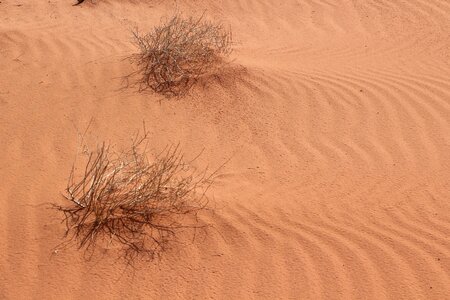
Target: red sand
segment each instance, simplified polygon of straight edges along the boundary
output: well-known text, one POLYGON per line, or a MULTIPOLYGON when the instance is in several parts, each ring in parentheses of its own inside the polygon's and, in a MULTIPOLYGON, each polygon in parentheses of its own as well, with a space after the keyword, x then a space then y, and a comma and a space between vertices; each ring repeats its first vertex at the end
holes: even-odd
POLYGON ((248 69, 237 79, 195 88, 190 96, 180 100, 159 102, 157 96, 123 88, 120 78, 134 69, 124 58, 135 51, 128 30, 134 26, 149 28, 177 8, 172 1, 87 1, 74 8, 69 1, 0 0, 0 142, 0 298, 15 299, 206 299, 280 298, 303 299, 450 299, 450 77, 450 3, 445 0, 351 0, 257 1, 253 0, 179 1, 178 10, 188 14, 206 13, 231 25, 237 44, 233 64, 248 69), (216 167, 232 156, 213 190, 217 214, 201 217, 215 227, 208 235, 181 249, 175 246, 158 262, 140 264, 134 273, 126 269, 110 255, 98 261, 86 262, 76 248, 51 252, 60 241, 64 227, 53 212, 44 208, 47 202, 60 201, 77 146, 77 130, 85 128, 92 117, 91 137, 124 143, 145 120, 158 149, 170 142, 180 142, 185 152, 195 154, 205 147, 202 162, 216 167))

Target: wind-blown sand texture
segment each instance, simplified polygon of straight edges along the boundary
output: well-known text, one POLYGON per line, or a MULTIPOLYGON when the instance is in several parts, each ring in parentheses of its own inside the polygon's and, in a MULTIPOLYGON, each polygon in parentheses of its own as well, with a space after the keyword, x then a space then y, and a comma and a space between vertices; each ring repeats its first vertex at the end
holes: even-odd
POLYGON ((450 299, 450 2, 446 0, 339 0, 226 0, 158 1, 88 0, 75 8, 70 1, 0 0, 0 273, 0 299, 259 299, 450 299), (105 139, 124 144, 144 120, 158 149, 172 142, 179 142, 185 152, 194 155, 205 149, 200 161, 215 168, 231 157, 213 188, 215 213, 201 216, 202 221, 212 224, 215 228, 188 246, 175 246, 156 262, 139 264, 133 273, 109 254, 98 260, 85 261, 75 248, 51 252, 60 241, 64 228, 55 212, 47 209, 45 203, 60 201, 79 141, 77 131, 83 131, 91 119, 90 140, 105 139), (245 72, 233 71, 219 80, 196 86, 188 98, 161 101, 159 96, 124 87, 120 78, 134 70, 125 58, 136 50, 131 41, 130 29, 137 25, 144 30, 158 23, 161 17, 173 13, 177 9, 188 15, 202 13, 231 25, 236 44, 232 66, 244 66, 245 72))

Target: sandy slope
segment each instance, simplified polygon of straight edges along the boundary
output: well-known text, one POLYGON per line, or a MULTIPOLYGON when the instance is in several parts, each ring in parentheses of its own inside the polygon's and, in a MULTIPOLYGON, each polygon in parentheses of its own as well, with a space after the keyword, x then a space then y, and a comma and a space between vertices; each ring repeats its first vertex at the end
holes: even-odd
POLYGON ((70 1, 41 1, 1 0, 0 5, 0 280, 0 299, 106 299, 127 297, 140 299, 201 298, 227 299, 256 298, 364 299, 371 298, 410 299, 450 299, 450 182, 450 3, 445 0, 346 0, 264 0, 179 1, 178 8, 187 13, 207 13, 232 25, 236 42, 235 64, 248 68, 235 79, 229 76, 220 84, 216 82, 195 90, 186 100, 158 102, 156 96, 139 94, 130 89, 121 89, 120 77, 134 70, 124 58, 134 51, 128 29, 134 26, 150 26, 175 9, 173 1, 111 1, 72 7, 70 1), (205 147, 203 162, 215 167, 232 156, 214 190, 216 214, 201 217, 216 228, 190 246, 173 248, 160 262, 142 264, 135 273, 126 270, 109 255, 98 261, 85 262, 76 250, 65 250, 51 256, 51 250, 58 242, 63 229, 55 215, 42 204, 60 199, 77 144, 77 129, 84 129, 92 117, 91 136, 125 142, 144 119, 158 148, 179 140, 185 152, 195 154, 205 147))

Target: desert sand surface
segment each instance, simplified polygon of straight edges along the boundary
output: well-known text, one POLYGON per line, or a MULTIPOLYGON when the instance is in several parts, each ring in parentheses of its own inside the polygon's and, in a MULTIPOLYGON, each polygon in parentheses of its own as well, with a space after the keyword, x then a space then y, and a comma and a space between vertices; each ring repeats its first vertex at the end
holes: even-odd
POLYGON ((210 0, 157 1, 87 0, 77 7, 70 1, 0 0, 0 226, 0 299, 450 299, 450 2, 446 0, 283 0, 210 0), (78 134, 92 119, 89 134, 91 141, 105 139, 124 144, 145 120, 156 149, 179 142, 184 152, 193 155, 205 149, 198 163, 216 167, 228 160, 211 191, 216 213, 200 215, 201 220, 215 228, 189 244, 175 245, 157 261, 138 263, 133 272, 114 257, 112 248, 102 258, 86 261, 76 248, 54 251, 64 231, 58 214, 46 208, 46 203, 60 201, 79 141, 78 134), (137 50, 131 39, 130 29, 137 26, 145 31, 177 10, 187 15, 203 14, 231 25, 235 44, 230 75, 195 86, 186 98, 166 100, 157 95, 123 87, 122 77, 135 70, 126 58, 137 50))

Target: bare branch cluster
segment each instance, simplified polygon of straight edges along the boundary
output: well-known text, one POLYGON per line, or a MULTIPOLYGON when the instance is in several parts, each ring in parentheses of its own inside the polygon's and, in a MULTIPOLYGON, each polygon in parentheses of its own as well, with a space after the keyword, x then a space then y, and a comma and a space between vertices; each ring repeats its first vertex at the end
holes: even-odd
POLYGON ((66 205, 54 205, 55 208, 63 213, 66 226, 66 243, 75 242, 80 249, 93 250, 97 244, 107 245, 112 244, 119 245, 126 259, 131 259, 141 255, 147 255, 151 258, 158 254, 175 235, 177 229, 197 226, 183 224, 182 217, 188 215, 193 216, 207 205, 208 201, 205 194, 211 183, 211 175, 206 177, 206 171, 200 173, 193 171, 185 161, 177 145, 167 148, 153 159, 149 160, 147 150, 148 134, 134 137, 131 147, 125 151, 116 152, 111 145, 104 143, 86 154, 83 172, 77 172, 73 166, 64 196, 66 205))
POLYGON ((155 92, 168 96, 178 96, 186 93, 200 76, 213 73, 222 62, 224 58, 231 53, 232 36, 231 31, 226 29, 222 24, 205 20, 203 16, 199 18, 190 17, 186 18, 179 15, 175 15, 154 28, 151 32, 141 35, 137 28, 133 32, 135 41, 141 52, 131 57, 132 61, 137 64, 140 77, 138 84, 141 91, 149 88, 155 92))

